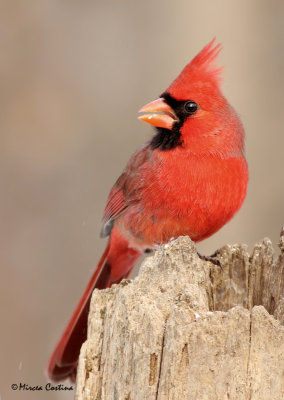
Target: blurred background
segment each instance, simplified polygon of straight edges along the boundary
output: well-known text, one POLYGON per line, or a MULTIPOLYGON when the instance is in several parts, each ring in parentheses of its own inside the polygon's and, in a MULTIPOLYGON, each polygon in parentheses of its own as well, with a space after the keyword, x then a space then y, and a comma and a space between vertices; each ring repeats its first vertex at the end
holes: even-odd
POLYGON ((196 1, 188 0, 126 1, 66 0, 1 0, 0 5, 0 142, 1 204, 0 208, 1 300, 1 348, 0 399, 72 399, 74 393, 12 391, 11 384, 45 385, 44 369, 48 357, 72 312, 107 241, 99 238, 100 222, 108 192, 134 150, 151 137, 151 127, 137 120, 137 109, 157 97, 170 83, 193 56, 214 37, 224 45, 218 63, 225 66, 223 89, 226 96, 239 113, 246 129, 246 152, 250 170, 250 180, 247 198, 243 207, 234 219, 219 232, 198 246, 201 252, 209 254, 226 243, 244 242, 251 248, 255 242, 268 235, 277 247, 280 229, 284 222, 283 151, 284 147, 283 82, 283 30, 284 2, 280 0, 196 1))

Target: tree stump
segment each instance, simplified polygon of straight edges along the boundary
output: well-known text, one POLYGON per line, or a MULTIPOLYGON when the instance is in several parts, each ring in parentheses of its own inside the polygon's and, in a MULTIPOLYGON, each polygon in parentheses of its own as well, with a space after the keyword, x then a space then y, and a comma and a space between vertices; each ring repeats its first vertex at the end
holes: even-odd
POLYGON ((87 340, 82 346, 78 368, 76 400, 115 400, 213 400, 218 399, 284 400, 284 236, 283 231, 280 242, 281 254, 274 261, 274 251, 269 238, 256 245, 250 257, 246 245, 227 245, 218 251, 221 267, 200 259, 193 242, 187 237, 181 237, 164 246, 144 261, 139 274, 133 281, 126 280, 105 290, 94 290, 90 309, 87 340))

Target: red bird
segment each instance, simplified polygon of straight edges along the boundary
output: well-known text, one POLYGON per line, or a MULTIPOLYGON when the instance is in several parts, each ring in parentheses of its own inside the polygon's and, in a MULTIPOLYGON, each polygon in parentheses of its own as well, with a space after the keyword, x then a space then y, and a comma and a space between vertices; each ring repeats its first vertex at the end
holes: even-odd
POLYGON ((248 169, 244 154, 244 130, 240 119, 221 92, 219 78, 221 70, 214 66, 214 61, 221 49, 220 45, 214 46, 212 41, 188 64, 177 78, 159 98, 140 109, 144 114, 138 118, 156 127, 155 135, 137 151, 132 156, 125 169, 110 192, 104 213, 101 236, 110 236, 107 246, 69 323, 48 362, 47 373, 50 380, 59 381, 69 377, 74 380, 81 345, 86 338, 87 320, 91 295, 94 288, 106 288, 128 277, 138 258, 148 249, 152 249, 181 235, 188 235, 193 241, 198 242, 208 237, 217 231, 230 220, 243 203, 246 193, 248 178, 248 169))

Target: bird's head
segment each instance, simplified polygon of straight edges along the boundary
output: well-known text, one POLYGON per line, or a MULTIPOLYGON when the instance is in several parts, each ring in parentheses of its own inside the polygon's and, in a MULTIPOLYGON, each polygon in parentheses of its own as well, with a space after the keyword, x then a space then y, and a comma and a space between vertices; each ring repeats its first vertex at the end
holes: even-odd
POLYGON ((220 88, 220 76, 222 69, 215 66, 214 62, 221 49, 221 44, 214 45, 214 39, 202 49, 158 99, 146 105, 138 111, 144 114, 138 118, 156 127, 157 132, 151 141, 151 148, 163 151, 175 149, 187 149, 194 153, 207 153, 218 154, 224 157, 241 154, 243 150, 243 143, 244 131, 238 116, 222 94, 220 88))

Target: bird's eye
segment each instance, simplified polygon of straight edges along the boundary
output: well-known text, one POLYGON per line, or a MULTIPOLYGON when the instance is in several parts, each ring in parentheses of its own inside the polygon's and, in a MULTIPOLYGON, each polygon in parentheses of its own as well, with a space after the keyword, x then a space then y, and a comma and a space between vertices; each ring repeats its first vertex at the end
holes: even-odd
POLYGON ((184 105, 184 111, 185 109, 186 113, 191 114, 195 113, 198 109, 198 107, 197 103, 194 103, 196 102, 189 100, 191 101, 187 101, 184 105))

